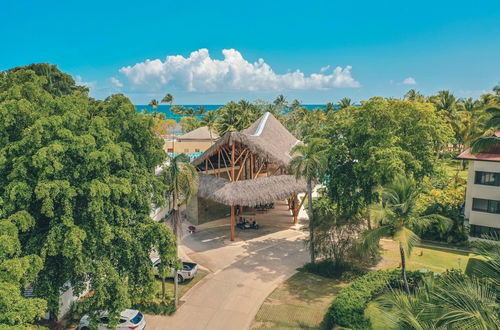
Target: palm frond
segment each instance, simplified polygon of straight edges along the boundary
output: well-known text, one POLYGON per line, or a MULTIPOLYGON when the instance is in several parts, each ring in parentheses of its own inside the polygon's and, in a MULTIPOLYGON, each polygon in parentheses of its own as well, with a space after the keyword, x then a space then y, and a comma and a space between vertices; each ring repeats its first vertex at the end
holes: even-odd
POLYGON ((500 137, 492 136, 485 136, 487 137, 482 137, 476 140, 472 145, 471 151, 474 153, 484 152, 500 146, 500 137))
POLYGON ((415 245, 419 243, 420 239, 413 231, 405 227, 399 227, 396 231, 394 235, 394 239, 400 242, 402 245, 408 258, 409 257, 411 256, 411 252, 415 245))
POLYGON ((392 232, 392 228, 389 226, 381 226, 374 229, 365 231, 362 235, 361 240, 363 250, 368 251, 376 251, 379 246, 380 239, 390 236, 392 232))

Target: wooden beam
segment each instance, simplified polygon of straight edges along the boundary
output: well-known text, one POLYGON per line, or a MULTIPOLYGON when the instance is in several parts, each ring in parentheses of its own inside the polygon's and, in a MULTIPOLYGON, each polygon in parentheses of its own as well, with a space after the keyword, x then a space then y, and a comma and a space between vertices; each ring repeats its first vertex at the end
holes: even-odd
POLYGON ((243 163, 244 165, 248 157, 248 152, 245 157, 242 162, 241 164, 240 162, 240 168, 235 181, 238 181, 242 172, 242 171, 245 167, 246 166, 242 166, 243 163))
POLYGON ((299 211, 300 209, 303 205, 305 200, 306 200, 306 196, 305 195, 301 202, 298 208, 299 211))
POLYGON ((212 170, 214 170, 215 172, 215 168, 213 164, 210 159, 211 158, 207 158, 209 163, 210 163, 210 164, 212 168, 212 170))
POLYGON ((258 170, 254 177, 254 178, 258 178, 257 177, 260 173, 264 165, 264 162, 262 162, 259 169, 258 170))
POLYGON ((218 168, 217 177, 220 177, 220 166, 221 168, 220 164, 221 166, 220 157, 220 149, 218 149, 218 168))
POLYGON ((235 181, 235 145, 234 141, 232 145, 231 156, 231 164, 232 168, 231 170, 232 176, 232 181, 235 181))
POLYGON ((231 206, 230 209, 230 241, 234 241, 235 239, 235 206, 231 206))
POLYGON ((235 163, 239 163, 238 162, 244 154, 248 152, 248 149, 245 149, 244 151, 240 153, 240 154, 235 161, 235 163))
POLYGON ((225 167, 226 172, 230 181, 232 181, 232 178, 229 171, 229 167, 227 165, 225 157, 223 157, 223 160, 225 167))

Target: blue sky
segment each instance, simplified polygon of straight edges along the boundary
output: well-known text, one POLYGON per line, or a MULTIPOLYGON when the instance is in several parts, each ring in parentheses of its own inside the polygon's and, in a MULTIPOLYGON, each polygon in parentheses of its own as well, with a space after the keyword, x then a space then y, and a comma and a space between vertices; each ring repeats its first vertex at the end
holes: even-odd
POLYGON ((489 90, 500 81, 500 0, 472 1, 315 1, 132 1, 16 1, 3 2, 0 12, 0 31, 2 36, 0 70, 36 62, 52 62, 90 87, 93 97, 104 98, 112 93, 123 92, 137 104, 143 104, 153 97, 159 98, 167 92, 174 94, 176 104, 218 104, 239 98, 271 100, 281 92, 290 100, 297 98, 306 103, 336 102, 345 95, 357 101, 374 96, 400 97, 412 87, 428 95, 442 89, 449 89, 459 97, 477 96, 489 90))

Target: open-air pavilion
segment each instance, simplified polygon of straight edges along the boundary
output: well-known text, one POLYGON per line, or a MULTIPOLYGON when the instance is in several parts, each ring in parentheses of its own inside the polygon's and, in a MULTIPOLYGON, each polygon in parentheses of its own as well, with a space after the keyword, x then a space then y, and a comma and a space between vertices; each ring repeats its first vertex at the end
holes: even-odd
MULTIPOLYGON (((230 207, 230 240, 235 241, 236 212, 244 213, 244 209, 248 209, 286 199, 291 210, 294 224, 298 223, 298 214, 303 201, 299 203, 298 194, 306 192, 306 182, 300 179, 298 180, 292 175, 287 174, 287 168, 290 161, 292 148, 300 142, 271 114, 267 112, 248 128, 241 132, 228 132, 218 139, 215 143, 193 162, 199 173, 199 181, 198 198, 212 203, 205 208, 217 208, 217 205, 224 205, 230 207)), ((198 200, 195 212, 198 213, 198 200)))

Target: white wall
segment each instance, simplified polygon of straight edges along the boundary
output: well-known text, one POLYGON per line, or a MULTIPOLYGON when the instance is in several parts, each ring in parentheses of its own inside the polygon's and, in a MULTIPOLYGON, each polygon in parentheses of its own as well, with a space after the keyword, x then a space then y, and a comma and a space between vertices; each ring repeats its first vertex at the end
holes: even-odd
POLYGON ((469 220, 469 224, 500 228, 500 214, 493 214, 491 213, 472 211, 472 202, 473 198, 479 198, 493 200, 500 200, 500 187, 484 185, 478 185, 474 184, 476 171, 495 172, 500 173, 500 162, 493 162, 479 161, 470 161, 468 177, 467 182, 466 201, 464 213, 465 217, 469 220))

